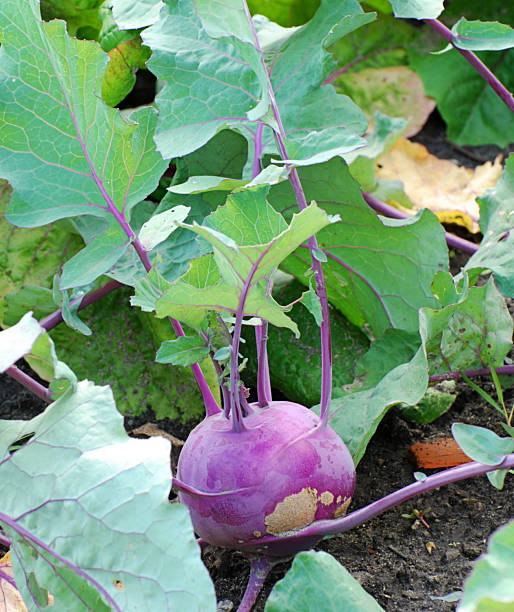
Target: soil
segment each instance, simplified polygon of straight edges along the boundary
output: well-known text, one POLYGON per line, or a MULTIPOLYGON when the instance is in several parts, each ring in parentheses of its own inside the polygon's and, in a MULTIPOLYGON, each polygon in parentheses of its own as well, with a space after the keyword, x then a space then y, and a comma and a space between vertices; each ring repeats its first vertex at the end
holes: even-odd
MULTIPOLYGON (((387 612, 449 611, 455 609, 456 604, 434 599, 460 589, 476 558, 485 551, 490 534, 514 516, 514 476, 508 476, 503 491, 496 491, 484 477, 460 482, 426 494, 391 510, 348 533, 324 541, 317 547, 334 555, 387 612), (414 519, 404 518, 403 514, 411 514, 414 509, 422 511, 429 527, 414 519)), ((412 443, 437 437, 451 437, 450 426, 455 421, 490 427, 500 434, 504 433, 499 424, 501 416, 465 384, 458 383, 458 399, 449 412, 430 425, 420 425, 406 422, 397 409, 391 410, 380 425, 357 469, 357 488, 350 511, 361 507, 395 490, 413 482, 413 473, 416 469, 406 458, 407 450, 412 443)), ((215 584, 218 599, 224 611, 236 610, 245 588, 249 570, 249 562, 239 553, 207 548, 204 552, 204 559, 215 584)), ((498 150, 456 148, 444 138, 444 123, 435 111, 421 134, 414 138, 440 157, 455 159, 462 164, 473 166, 483 159, 493 159, 498 150)), ((0 419, 30 419, 44 409, 44 404, 6 375, 0 375, 0 419)), ((127 432, 151 420, 164 430, 184 440, 193 423, 185 425, 172 421, 154 421, 151 413, 139 417, 126 419, 127 432)), ((283 576, 290 566, 290 560, 275 565, 253 610, 262 612, 267 597, 274 583, 283 576)), ((466 259, 458 253, 452 260, 453 273, 457 272, 466 259)), ((514 402, 514 391, 508 390, 504 396, 508 406, 514 402)), ((476 381, 494 395, 490 381, 485 379, 476 381)), ((429 475, 435 470, 424 470, 429 475)))

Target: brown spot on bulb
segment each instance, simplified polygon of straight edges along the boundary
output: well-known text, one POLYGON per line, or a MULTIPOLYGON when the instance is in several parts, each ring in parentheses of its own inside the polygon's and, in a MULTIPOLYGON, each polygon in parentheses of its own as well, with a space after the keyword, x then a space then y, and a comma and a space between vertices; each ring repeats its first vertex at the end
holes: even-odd
POLYGON ((274 535, 278 535, 284 532, 305 527, 314 521, 317 508, 317 490, 307 487, 298 492, 285 497, 283 501, 277 503, 273 512, 265 517, 264 522, 268 532, 274 535))
POLYGON ((334 518, 338 518, 344 516, 351 502, 352 498, 350 497, 345 500, 343 504, 337 508, 334 512, 334 518))
POLYGON ((331 505, 334 501, 334 496, 332 492, 328 491, 323 491, 325 492, 321 493, 320 498, 319 498, 322 504, 326 506, 331 505))

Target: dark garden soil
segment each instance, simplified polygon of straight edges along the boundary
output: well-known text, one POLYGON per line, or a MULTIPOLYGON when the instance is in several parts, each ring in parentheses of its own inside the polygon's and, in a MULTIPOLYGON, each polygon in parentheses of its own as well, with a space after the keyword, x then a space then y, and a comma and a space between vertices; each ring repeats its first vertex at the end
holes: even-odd
MULTIPOLYGON (((514 517, 514 476, 508 476, 503 491, 496 491, 484 476, 433 491, 393 509, 352 531, 322 542, 318 548, 329 552, 339 560, 386 611, 403 612, 444 611, 454 610, 457 604, 431 599, 460 589, 476 558, 486 550, 487 539, 494 530, 514 517), (412 513, 413 509, 422 510, 429 527, 401 515, 412 513)), ((504 433, 499 425, 500 415, 464 384, 458 383, 459 398, 449 412, 431 425, 421 425, 405 422, 397 409, 391 410, 379 427, 358 467, 357 487, 351 510, 356 509, 414 481, 413 473, 416 469, 406 458, 407 449, 415 442, 440 437, 451 437, 450 426, 455 421, 490 427, 500 434, 504 433)), ((249 563, 241 554, 213 549, 205 549, 203 558, 214 580, 222 611, 236 610, 245 588, 249 570, 249 563)), ((435 112, 420 136, 414 138, 440 157, 454 159, 459 163, 472 166, 495 157, 499 150, 457 148, 444 140, 444 124, 435 112)), ((43 409, 43 403, 6 376, 0 376, 0 419, 30 419, 43 409)), ((290 566, 289 560, 274 567, 255 608, 262 612, 268 594, 276 580, 281 578, 290 566)), ((156 422, 160 428, 182 439, 187 436, 188 428, 171 421, 156 422)), ((136 419, 126 418, 127 431, 153 419, 149 413, 136 419)), ((488 379, 476 381, 494 396, 494 390, 488 379)), ((464 262, 457 256, 451 260, 455 273, 464 262)), ((505 398, 508 406, 514 402, 514 391, 508 390, 505 398)), ((422 470, 431 475, 434 470, 422 470)))

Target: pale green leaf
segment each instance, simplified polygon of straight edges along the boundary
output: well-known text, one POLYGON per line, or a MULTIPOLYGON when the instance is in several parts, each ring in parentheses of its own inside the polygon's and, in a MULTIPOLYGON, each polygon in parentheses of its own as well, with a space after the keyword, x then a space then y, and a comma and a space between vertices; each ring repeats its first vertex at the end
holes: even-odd
POLYGON ((200 336, 183 336, 176 339, 163 342, 157 352, 156 359, 157 363, 170 363, 174 365, 189 366, 202 360, 209 356, 209 348, 200 336))
MULTIPOLYGON (((35 227, 61 218, 79 215, 91 215, 108 220, 114 213, 127 223, 133 206, 154 189, 167 164, 156 151, 152 138, 156 118, 154 109, 143 108, 122 119, 118 111, 107 107, 97 93, 108 59, 97 43, 69 37, 62 21, 40 22, 38 2, 31 0, 20 4, 14 0, 7 0, 0 6, 0 24, 2 31, 2 46, 0 52, 0 174, 9 180, 15 191, 6 216, 11 223, 26 227, 35 227)), ((104 254, 105 266, 124 252, 116 241, 114 255, 104 254)), ((84 275, 94 261, 85 254, 80 261, 84 275)))
POLYGON ((37 338, 44 330, 33 317, 31 312, 27 312, 16 324, 0 332, 0 372, 3 372, 30 351, 37 338))
POLYGON ((453 42, 456 46, 462 49, 475 50, 501 50, 510 48, 514 46, 514 30, 511 26, 497 22, 469 21, 463 17, 452 27, 453 42))
POLYGON ((480 207, 480 227, 483 235, 483 239, 478 250, 468 261, 464 269, 485 268, 492 270, 499 288, 506 297, 514 297, 514 234, 512 230, 514 223, 514 155, 510 155, 506 162, 504 170, 496 185, 478 199, 480 207))
POLYGON ((378 612, 384 610, 360 585, 357 581, 334 557, 323 551, 300 552, 294 559, 292 567, 283 579, 276 583, 266 603, 265 612, 342 612, 378 612))
POLYGON ((425 19, 436 19, 444 9, 443 0, 389 0, 394 12, 395 17, 400 18, 425 19))
POLYGON ((457 612, 486 612, 490 610, 508 612, 514 608, 514 575, 512 571, 514 564, 514 521, 512 520, 504 526, 496 530, 489 540, 487 552, 479 558, 470 575, 464 583, 463 595, 457 612))
POLYGON ((162 4, 162 0, 112 0, 113 16, 117 24, 120 29, 138 29, 152 24, 157 21, 162 4))
MULTIPOLYGON (((18 523, 71 563, 79 567, 103 586, 122 610, 169 610, 214 611, 216 606, 213 586, 203 565, 186 507, 168 502, 171 474, 169 464, 169 443, 162 438, 139 440, 128 437, 124 430, 122 417, 116 409, 110 389, 82 380, 74 393, 70 390, 31 421, 3 421, 0 430, 1 481, 11 492, 2 505, 2 511, 9 516, 18 517, 18 523), (9 447, 28 434, 34 434, 19 450, 9 455, 9 447)), ((16 581, 27 604, 36 609, 27 577, 31 576, 41 589, 47 589, 54 597, 54 608, 61 610, 109 610, 89 583, 36 546, 28 546, 26 540, 4 526, 12 540, 13 564, 16 581), (90 606, 84 606, 76 592, 81 593, 90 606)))
POLYGON ((146 222, 142 226, 139 233, 139 239, 144 249, 149 251, 162 242, 174 231, 179 228, 178 224, 184 221, 187 217, 190 211, 190 207, 178 205, 164 212, 155 214, 146 222))
POLYGON ((510 438, 501 438, 492 431, 482 427, 459 423, 452 424, 452 434, 462 450, 473 460, 486 465, 497 465, 501 463, 508 454, 514 452, 514 439, 510 438))

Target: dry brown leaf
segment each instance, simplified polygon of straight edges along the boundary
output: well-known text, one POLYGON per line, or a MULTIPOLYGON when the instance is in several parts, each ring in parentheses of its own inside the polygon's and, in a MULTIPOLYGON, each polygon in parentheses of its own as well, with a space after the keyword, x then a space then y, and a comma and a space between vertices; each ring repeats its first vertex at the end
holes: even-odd
POLYGON ((137 435, 144 435, 150 437, 163 437, 171 442, 172 446, 179 447, 183 446, 185 442, 159 428, 154 424, 149 422, 135 429, 134 429, 129 433, 137 435))
MULTIPOLYGON (((27 612, 27 609, 18 590, 6 580, 0 579, 0 610, 3 612, 27 612)), ((0 570, 12 579, 14 577, 10 555, 8 551, 0 560, 0 570)))
POLYGON ((423 207, 432 210, 442 222, 455 223, 463 226, 472 232, 478 232, 479 207, 475 199, 487 189, 495 185, 502 171, 501 156, 498 156, 494 162, 488 162, 473 169, 458 166, 451 161, 440 159, 430 153, 423 145, 400 138, 388 152, 379 158, 376 163, 376 173, 378 178, 403 181, 405 192, 415 207, 409 210, 403 208, 394 201, 386 202, 412 215, 423 207))

